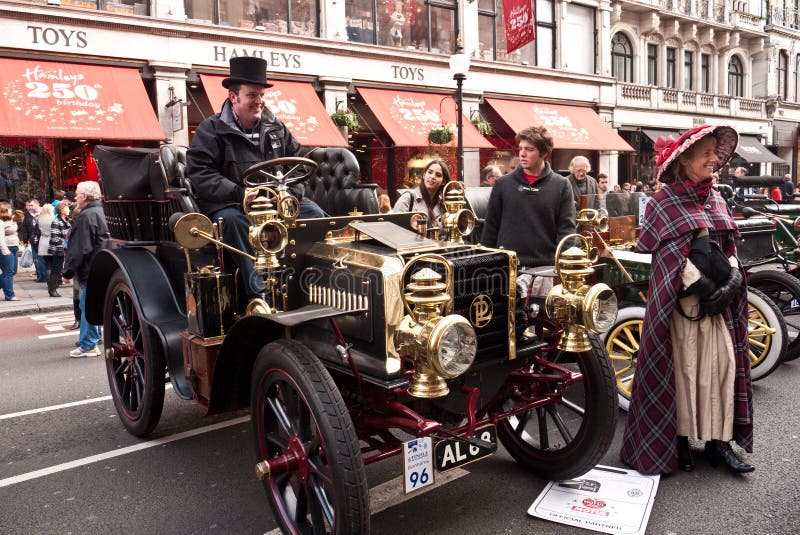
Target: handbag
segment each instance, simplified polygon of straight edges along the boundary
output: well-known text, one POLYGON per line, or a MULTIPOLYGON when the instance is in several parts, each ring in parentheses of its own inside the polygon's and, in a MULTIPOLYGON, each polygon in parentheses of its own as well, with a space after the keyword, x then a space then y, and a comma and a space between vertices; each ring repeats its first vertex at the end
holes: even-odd
POLYGON ((21 257, 19 262, 19 266, 23 268, 28 268, 32 266, 34 261, 33 256, 32 250, 30 244, 24 246, 21 257))

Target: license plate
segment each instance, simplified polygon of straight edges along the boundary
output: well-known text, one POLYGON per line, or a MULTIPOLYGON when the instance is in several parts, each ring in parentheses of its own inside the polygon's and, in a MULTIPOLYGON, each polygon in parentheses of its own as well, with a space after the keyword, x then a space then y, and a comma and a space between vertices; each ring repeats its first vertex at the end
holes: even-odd
POLYGON ((495 425, 490 425, 476 430, 474 437, 486 443, 491 444, 491 449, 476 446, 467 441, 466 439, 454 437, 445 439, 437 443, 434 450, 434 455, 435 469, 440 472, 444 472, 459 467, 495 453, 497 448, 497 437, 495 425))

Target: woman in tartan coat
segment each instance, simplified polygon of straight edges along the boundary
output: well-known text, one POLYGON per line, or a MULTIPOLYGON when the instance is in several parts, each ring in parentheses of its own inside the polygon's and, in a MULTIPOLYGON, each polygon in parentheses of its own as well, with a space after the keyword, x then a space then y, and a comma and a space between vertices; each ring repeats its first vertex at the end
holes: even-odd
POLYGON ((746 287, 738 270, 735 241, 737 228, 723 199, 711 186, 711 175, 730 159, 738 143, 738 134, 731 127, 703 125, 685 132, 677 141, 661 138, 657 142, 657 179, 668 185, 653 195, 647 206, 637 251, 652 254, 652 270, 636 372, 621 454, 624 462, 642 473, 667 474, 678 468, 689 471, 695 469, 687 438, 706 441, 705 453, 713 467, 723 463, 733 473, 749 472, 755 468, 737 459, 728 442, 733 439, 748 452, 752 451, 753 418, 750 364, 748 356, 746 287), (710 262, 724 274, 722 281, 710 279, 708 259, 713 257, 717 262, 710 262), (710 254, 709 241, 717 243, 724 254, 710 254))

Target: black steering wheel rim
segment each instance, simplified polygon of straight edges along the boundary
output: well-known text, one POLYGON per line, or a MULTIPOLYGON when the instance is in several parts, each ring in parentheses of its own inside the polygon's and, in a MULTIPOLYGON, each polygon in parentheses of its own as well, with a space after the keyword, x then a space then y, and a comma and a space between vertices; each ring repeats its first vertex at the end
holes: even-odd
POLYGON ((241 178, 243 183, 248 187, 257 187, 261 186, 272 187, 280 185, 284 185, 288 186, 301 183, 305 181, 316 171, 318 164, 311 159, 299 157, 283 157, 269 160, 252 165, 244 171, 241 178), (283 174, 280 178, 276 175, 267 171, 273 168, 282 168, 287 166, 291 167, 287 173, 283 174), (253 176, 259 176, 260 180, 254 180, 253 176))

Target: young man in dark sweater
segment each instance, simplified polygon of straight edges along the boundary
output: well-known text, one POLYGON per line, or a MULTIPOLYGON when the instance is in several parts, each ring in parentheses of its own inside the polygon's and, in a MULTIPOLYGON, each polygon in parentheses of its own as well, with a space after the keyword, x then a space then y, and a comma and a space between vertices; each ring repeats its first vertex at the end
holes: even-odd
POLYGON ((553 148, 553 139, 544 127, 529 127, 518 133, 515 138, 518 148, 520 164, 514 171, 497 179, 490 196, 481 244, 491 247, 503 247, 517 252, 520 266, 531 267, 553 265, 556 247, 561 239, 576 231, 574 202, 572 188, 567 179, 553 172, 546 160, 553 148))

